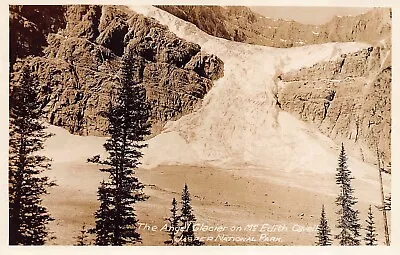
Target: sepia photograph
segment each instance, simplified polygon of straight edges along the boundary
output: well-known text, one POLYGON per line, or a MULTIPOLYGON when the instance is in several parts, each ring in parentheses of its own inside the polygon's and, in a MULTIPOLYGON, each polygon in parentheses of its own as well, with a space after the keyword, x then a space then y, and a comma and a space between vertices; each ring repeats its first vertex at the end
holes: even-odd
POLYGON ((7 242, 9 246, 346 246, 391 246, 392 238, 392 7, 280 6, 247 6, 243 1, 240 5, 133 5, 72 4, 64 5, 9 5, 8 118, 8 230, 7 242))

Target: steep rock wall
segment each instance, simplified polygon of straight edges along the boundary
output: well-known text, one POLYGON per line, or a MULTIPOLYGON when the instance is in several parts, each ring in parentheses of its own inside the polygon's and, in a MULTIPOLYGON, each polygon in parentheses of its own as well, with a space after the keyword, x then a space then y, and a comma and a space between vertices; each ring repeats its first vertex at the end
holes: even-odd
POLYGON ((154 20, 134 13, 123 7, 105 6, 74 5, 65 7, 65 29, 61 29, 56 33, 49 33, 47 37, 47 46, 42 53, 19 59, 14 66, 15 72, 11 74, 11 84, 18 79, 18 71, 22 65, 28 64, 33 72, 39 77, 42 103, 48 114, 47 120, 52 124, 64 127, 72 133, 82 135, 106 135, 108 124, 106 119, 98 113, 107 109, 110 99, 110 94, 116 83, 121 57, 125 48, 129 48, 134 54, 137 66, 136 79, 145 86, 148 100, 152 107, 151 120, 154 134, 160 131, 166 121, 176 119, 197 109, 198 104, 213 85, 212 81, 223 76, 223 62, 216 56, 201 52, 200 46, 181 39, 154 20))
POLYGON ((277 79, 281 84, 281 88, 278 94, 278 103, 283 110, 293 113, 303 120, 314 123, 323 133, 336 140, 348 144, 363 160, 376 161, 376 145, 382 158, 388 163, 391 159, 390 151, 391 143, 391 76, 392 72, 391 63, 391 45, 381 45, 363 50, 353 54, 343 55, 335 61, 316 64, 312 67, 280 75, 277 79))

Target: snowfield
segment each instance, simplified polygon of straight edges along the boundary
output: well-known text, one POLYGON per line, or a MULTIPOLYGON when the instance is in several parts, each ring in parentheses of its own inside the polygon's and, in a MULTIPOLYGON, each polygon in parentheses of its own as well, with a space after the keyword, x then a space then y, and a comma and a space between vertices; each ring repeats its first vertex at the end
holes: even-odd
MULTIPOLYGON (((244 44, 213 37, 203 32, 193 25, 154 7, 130 6, 133 11, 148 16, 153 17, 180 37, 200 45, 203 51, 217 55, 225 64, 224 77, 215 82, 213 87, 205 97, 199 110, 167 124, 163 132, 148 141, 148 147, 143 152, 142 167, 149 169, 162 165, 178 165, 209 166, 231 170, 237 170, 242 175, 275 180, 287 185, 296 186, 320 192, 335 194, 334 178, 340 146, 314 128, 276 106, 274 96, 279 88, 274 78, 280 73, 311 66, 319 62, 338 58, 341 54, 354 52, 370 46, 363 43, 332 43, 283 49, 244 44), (311 183, 298 181, 303 176, 316 180, 311 183), (329 183, 319 182, 318 176, 329 179, 329 183)), ((47 141, 46 154, 54 159, 55 163, 64 161, 85 162, 87 158, 97 154, 105 158, 106 154, 102 146, 106 138, 92 137, 81 137, 70 134, 61 128, 50 126, 49 130, 57 135, 47 141)), ((375 202, 379 201, 378 177, 377 168, 350 157, 349 166, 357 181, 356 188, 367 200, 375 202)), ((389 186, 390 180, 384 182, 389 186)))

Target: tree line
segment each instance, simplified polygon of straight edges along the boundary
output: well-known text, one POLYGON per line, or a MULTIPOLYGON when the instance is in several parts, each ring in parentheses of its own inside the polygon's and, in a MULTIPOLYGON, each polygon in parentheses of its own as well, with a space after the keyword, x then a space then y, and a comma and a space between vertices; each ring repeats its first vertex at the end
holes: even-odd
MULTIPOLYGON (((172 198, 172 205, 170 211, 170 216, 165 219, 166 223, 165 227, 165 231, 168 236, 168 240, 164 241, 164 244, 174 246, 200 246, 206 244, 195 237, 195 232, 193 227, 196 220, 191 203, 192 199, 189 190, 188 185, 185 183, 181 196, 181 207, 179 208, 176 198, 172 198)), ((90 233, 94 233, 92 229, 86 229, 86 225, 84 224, 81 229, 78 236, 74 237, 76 241, 75 246, 85 246, 93 244, 93 243, 89 238, 90 233)), ((98 242, 99 238, 97 234, 94 243, 96 245, 103 245, 98 242)))
MULTIPOLYGON (((339 187, 339 194, 336 199, 335 202, 338 207, 336 213, 338 217, 336 226, 340 232, 333 237, 338 240, 341 246, 359 246, 363 240, 366 246, 373 246, 377 245, 377 236, 373 213, 371 204, 369 207, 367 219, 365 221, 366 224, 364 228, 365 232, 365 236, 362 240, 361 231, 362 227, 359 221, 359 211, 354 208, 358 201, 354 194, 354 189, 352 186, 351 181, 355 178, 351 176, 351 172, 347 164, 348 159, 346 155, 344 146, 342 142, 341 150, 338 159, 338 166, 336 172, 336 183, 339 187)), ((317 237, 316 245, 321 246, 328 246, 333 244, 331 230, 328 224, 324 205, 322 205, 320 220, 317 230, 316 239, 317 237)), ((391 197, 389 196, 386 200, 382 210, 390 210, 390 202, 391 197)))

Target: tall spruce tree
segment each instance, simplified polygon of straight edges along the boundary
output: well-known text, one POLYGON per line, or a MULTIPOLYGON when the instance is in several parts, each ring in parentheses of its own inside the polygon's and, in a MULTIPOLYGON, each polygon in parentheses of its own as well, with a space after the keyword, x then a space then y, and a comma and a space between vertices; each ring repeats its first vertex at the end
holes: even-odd
POLYGON ((182 232, 180 237, 179 238, 179 244, 185 246, 199 246, 204 244, 205 243, 201 242, 195 238, 194 229, 193 231, 193 226, 196 221, 195 215, 193 214, 193 210, 191 204, 191 198, 189 190, 187 184, 185 183, 182 194, 181 209, 180 222, 181 220, 181 228, 180 228, 182 232))
POLYGON ((351 171, 348 169, 347 162, 347 158, 344 147, 342 142, 341 150, 338 161, 338 166, 336 176, 336 183, 340 188, 340 193, 336 199, 336 203, 339 207, 337 213, 339 217, 337 226, 341 232, 335 236, 339 241, 340 245, 345 246, 353 246, 360 245, 360 230, 361 226, 359 223, 359 216, 358 218, 359 211, 353 208, 356 204, 357 200, 354 195, 354 190, 351 185, 351 180, 354 179, 351 175, 351 171))
POLYGON ((373 246, 377 245, 377 238, 376 240, 377 234, 376 232, 374 218, 371 205, 370 204, 368 213, 368 217, 366 220, 367 225, 365 229, 366 231, 366 235, 364 239, 365 240, 365 244, 369 246, 373 246))
POLYGON ((167 219, 169 223, 168 230, 169 231, 167 231, 170 238, 169 240, 165 241, 165 244, 176 245, 177 245, 176 240, 175 241, 179 228, 179 224, 180 218, 178 214, 177 202, 175 198, 173 198, 172 202, 172 206, 170 210, 171 214, 171 216, 167 219))
POLYGON ((137 231, 137 218, 134 207, 136 202, 146 200, 147 196, 143 192, 144 185, 138 179, 135 175, 134 169, 138 167, 142 154, 141 150, 147 145, 143 142, 146 135, 150 135, 150 125, 148 121, 150 114, 150 110, 149 105, 146 101, 146 92, 144 88, 137 79, 140 72, 141 64, 137 58, 134 59, 127 50, 123 55, 115 104, 110 104, 109 110, 106 114, 109 122, 108 132, 111 137, 106 142, 104 146, 110 156, 101 163, 108 166, 100 171, 109 173, 109 179, 102 182, 98 190, 98 198, 100 201, 100 207, 95 214, 96 222, 96 226, 91 232, 96 234, 96 245, 114 245, 118 246, 128 244, 134 244, 141 241, 140 235, 137 231))
POLYGON ((10 89, 10 105, 9 160, 9 245, 43 245, 49 237, 49 232, 47 226, 48 223, 53 220, 48 211, 42 204, 42 196, 48 193, 48 188, 56 184, 48 179, 44 174, 45 171, 50 169, 50 160, 44 156, 39 155, 45 141, 50 135, 45 130, 45 126, 40 120, 44 113, 41 108, 38 98, 38 82, 36 76, 32 74, 26 65, 21 70, 18 84, 17 84, 10 89))
POLYGON ((319 226, 318 224, 317 234, 316 236, 318 240, 316 241, 316 245, 321 246, 327 246, 332 245, 331 235, 331 231, 330 229, 327 221, 325 212, 324 205, 322 205, 321 216, 319 226))

